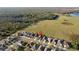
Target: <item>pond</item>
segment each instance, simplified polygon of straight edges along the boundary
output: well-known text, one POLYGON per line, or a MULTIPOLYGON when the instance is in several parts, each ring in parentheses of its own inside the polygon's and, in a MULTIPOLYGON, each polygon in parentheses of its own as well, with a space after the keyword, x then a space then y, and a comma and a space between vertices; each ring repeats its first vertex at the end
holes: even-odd
POLYGON ((72 13, 69 15, 74 16, 79 16, 79 13, 72 13))

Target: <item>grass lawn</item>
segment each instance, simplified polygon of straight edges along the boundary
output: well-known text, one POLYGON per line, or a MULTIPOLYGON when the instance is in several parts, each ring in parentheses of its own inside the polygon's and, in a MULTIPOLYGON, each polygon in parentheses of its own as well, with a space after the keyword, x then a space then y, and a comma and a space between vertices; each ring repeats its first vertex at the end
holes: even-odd
POLYGON ((72 41, 70 39, 70 35, 74 34, 79 35, 79 17, 74 17, 76 16, 72 17, 70 15, 70 17, 62 15, 61 14, 58 20, 47 20, 41 21, 35 25, 30 26, 27 28, 25 28, 21 31, 34 32, 35 33, 41 31, 45 33, 45 35, 46 35, 50 37, 50 36, 53 37, 54 37, 67 40, 70 41, 72 41))

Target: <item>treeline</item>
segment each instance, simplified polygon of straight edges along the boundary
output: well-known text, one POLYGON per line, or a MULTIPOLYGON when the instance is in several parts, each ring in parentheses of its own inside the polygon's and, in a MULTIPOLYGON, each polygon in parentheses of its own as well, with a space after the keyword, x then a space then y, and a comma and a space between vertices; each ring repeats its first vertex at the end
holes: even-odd
POLYGON ((52 13, 47 12, 41 13, 34 13, 30 12, 29 14, 28 12, 25 14, 8 14, 0 15, 0 39, 2 39, 12 34, 13 33, 14 33, 19 30, 26 27, 31 26, 29 25, 34 24, 38 22, 38 21, 47 20, 56 20, 59 16, 60 15, 56 15, 52 13))

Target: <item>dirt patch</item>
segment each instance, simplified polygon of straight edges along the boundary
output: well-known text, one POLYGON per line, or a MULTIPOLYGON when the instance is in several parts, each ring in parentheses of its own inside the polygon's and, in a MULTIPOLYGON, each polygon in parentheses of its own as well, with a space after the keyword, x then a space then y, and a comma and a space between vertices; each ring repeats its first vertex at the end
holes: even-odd
POLYGON ((69 35, 71 41, 73 41, 79 43, 79 34, 76 34, 74 33, 69 35))
POLYGON ((65 20, 63 21, 67 21, 69 20, 65 20))
POLYGON ((75 25, 73 23, 67 22, 65 21, 60 24, 69 25, 75 25))

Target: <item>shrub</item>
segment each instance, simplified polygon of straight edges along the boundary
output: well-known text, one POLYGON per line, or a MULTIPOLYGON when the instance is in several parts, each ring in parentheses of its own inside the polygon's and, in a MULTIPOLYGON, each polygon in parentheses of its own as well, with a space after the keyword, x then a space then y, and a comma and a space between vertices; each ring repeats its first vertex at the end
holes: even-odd
POLYGON ((79 49, 79 35, 78 34, 74 34, 74 33, 70 35, 70 39, 72 42, 73 48, 78 49, 79 49))

